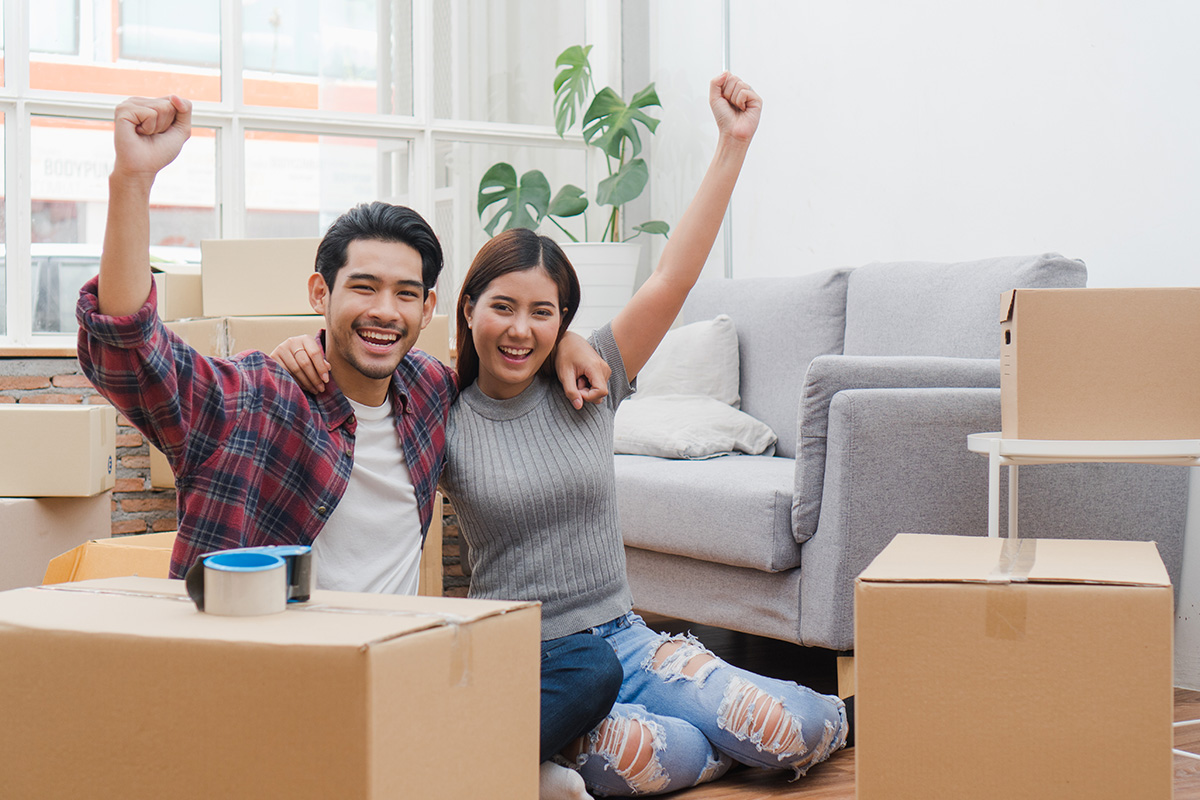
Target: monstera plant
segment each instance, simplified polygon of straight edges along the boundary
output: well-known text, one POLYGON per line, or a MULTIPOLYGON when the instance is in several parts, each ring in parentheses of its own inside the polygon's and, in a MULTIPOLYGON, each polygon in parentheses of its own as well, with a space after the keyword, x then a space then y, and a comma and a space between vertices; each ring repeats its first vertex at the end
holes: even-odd
MULTIPOLYGON (((661 107, 653 82, 632 97, 628 104, 610 87, 596 92, 588 56, 592 46, 567 47, 556 59, 558 71, 554 81, 554 107, 556 130, 561 138, 579 116, 584 141, 603 152, 610 174, 596 186, 595 205, 610 207, 599 242, 616 242, 620 239, 622 206, 641 195, 650 177, 646 161, 640 155, 643 145, 640 127, 652 135, 660 121, 646 113, 646 108, 661 107)), ((477 212, 488 235, 517 227, 535 229, 547 218, 575 242, 580 241, 558 221, 584 214, 590 204, 583 189, 567 183, 552 195, 550 183, 540 170, 529 170, 519 177, 511 164, 500 162, 488 169, 479 184, 477 212), (494 209, 485 221, 486 211, 494 209)), ((642 233, 667 235, 669 228, 664 221, 649 221, 633 226, 631 239, 642 233)), ((587 219, 584 215, 584 236, 587 240, 587 219)))

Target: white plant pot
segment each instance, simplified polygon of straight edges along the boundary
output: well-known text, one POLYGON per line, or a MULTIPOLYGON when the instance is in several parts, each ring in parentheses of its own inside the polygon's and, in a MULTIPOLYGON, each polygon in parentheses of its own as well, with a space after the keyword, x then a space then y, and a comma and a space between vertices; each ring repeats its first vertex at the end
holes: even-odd
POLYGON ((631 299, 640 258, 641 245, 636 243, 565 243, 560 246, 576 270, 581 286, 581 304, 569 329, 585 336, 611 320, 631 299))

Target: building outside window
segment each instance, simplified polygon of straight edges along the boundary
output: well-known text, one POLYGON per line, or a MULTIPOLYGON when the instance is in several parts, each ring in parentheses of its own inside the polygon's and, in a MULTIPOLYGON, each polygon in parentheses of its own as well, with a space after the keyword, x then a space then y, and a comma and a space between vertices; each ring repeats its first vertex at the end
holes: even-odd
POLYGON ((107 212, 107 178, 112 166, 112 109, 123 97, 177 94, 194 101, 193 135, 176 161, 160 174, 152 192, 151 241, 154 259, 196 261, 203 239, 320 236, 336 216, 357 203, 379 199, 413 206, 432 222, 448 255, 438 304, 452 309, 461 277, 486 236, 475 213, 479 177, 496 160, 511 160, 521 170, 542 168, 554 184, 586 184, 591 165, 578 134, 561 139, 554 132, 551 106, 555 55, 571 44, 594 43, 597 81, 609 82, 619 30, 619 4, 596 0, 198 0, 184 5, 146 0, 24 0, 4 6, 25 18, 3 20, 4 73, 0 96, 4 159, 1 163, 0 349, 10 355, 39 351, 68 353, 74 348, 74 301, 80 285, 97 271, 107 212))

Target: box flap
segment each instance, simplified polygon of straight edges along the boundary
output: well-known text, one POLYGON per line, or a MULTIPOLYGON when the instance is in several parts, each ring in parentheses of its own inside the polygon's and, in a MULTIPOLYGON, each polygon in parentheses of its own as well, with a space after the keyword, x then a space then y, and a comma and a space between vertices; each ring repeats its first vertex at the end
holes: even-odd
POLYGON ((185 275, 201 276, 201 265, 196 263, 151 262, 151 269, 152 273, 185 275))
POLYGON ((112 578, 29 588, 0 593, 0 626, 121 636, 149 636, 171 640, 252 642, 280 645, 363 648, 434 627, 463 624, 533 606, 538 603, 467 600, 463 598, 420 597, 315 591, 309 603, 291 605, 284 613, 252 617, 222 617, 197 611, 180 580, 145 578, 112 578))
POLYGON ((899 534, 859 576, 859 580, 883 582, 983 582, 988 583, 1039 582, 1163 586, 1171 585, 1155 543, 1100 540, 1012 539, 924 534, 899 534))
POLYGON ((169 571, 169 562, 176 535, 175 531, 90 540, 52 559, 49 563, 43 581, 44 585, 91 579, 138 575, 145 577, 166 577, 169 571))
POLYGON ((1015 299, 1016 289, 1006 291, 1002 294, 1000 321, 1002 323, 1009 322, 1012 318, 1013 310, 1015 299))

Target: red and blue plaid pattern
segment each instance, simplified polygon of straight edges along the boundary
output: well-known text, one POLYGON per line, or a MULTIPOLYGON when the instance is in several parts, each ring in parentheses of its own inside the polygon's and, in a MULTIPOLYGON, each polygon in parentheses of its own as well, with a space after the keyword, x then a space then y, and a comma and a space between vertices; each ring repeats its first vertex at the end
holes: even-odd
MULTIPOLYGON (((307 395, 283 368, 262 352, 250 351, 231 359, 201 357, 160 322, 154 288, 138 313, 118 318, 98 313, 95 277, 83 286, 77 308, 79 361, 87 378, 139 431, 164 452, 176 476, 179 531, 171 561, 171 576, 180 578, 197 557, 209 551, 247 546, 311 544, 344 494, 353 461, 356 421, 347 398, 330 382, 320 396, 307 395)), ((397 428, 418 501, 423 537, 432 519, 434 496, 444 454, 446 420, 457 391, 453 372, 429 355, 413 349, 394 372, 391 393, 397 428)))

